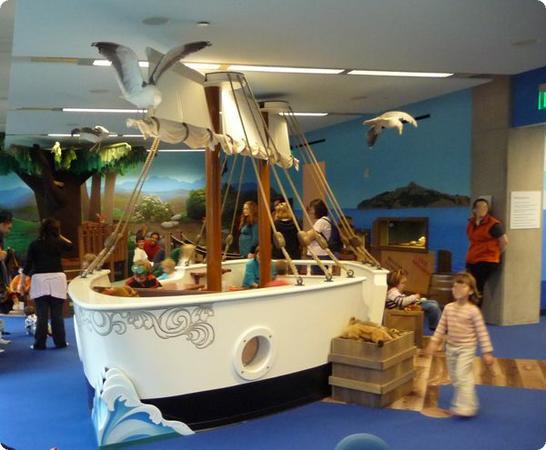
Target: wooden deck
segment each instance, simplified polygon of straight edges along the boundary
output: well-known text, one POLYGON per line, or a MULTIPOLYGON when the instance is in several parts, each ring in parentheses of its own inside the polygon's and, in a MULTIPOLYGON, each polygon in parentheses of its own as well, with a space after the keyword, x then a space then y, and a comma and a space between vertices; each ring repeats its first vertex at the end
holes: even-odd
MULTIPOLYGON (((447 417, 446 412, 438 408, 439 386, 450 384, 446 361, 445 353, 439 352, 431 356, 425 355, 424 350, 419 348, 414 358, 415 375, 413 389, 410 393, 390 404, 387 408, 417 411, 425 415, 433 417, 447 417)), ((511 387, 546 390, 546 360, 495 358, 494 364, 490 369, 485 366, 480 358, 476 357, 474 361, 474 373, 477 384, 504 387, 511 387)), ((324 401, 333 401, 331 398, 324 401)))

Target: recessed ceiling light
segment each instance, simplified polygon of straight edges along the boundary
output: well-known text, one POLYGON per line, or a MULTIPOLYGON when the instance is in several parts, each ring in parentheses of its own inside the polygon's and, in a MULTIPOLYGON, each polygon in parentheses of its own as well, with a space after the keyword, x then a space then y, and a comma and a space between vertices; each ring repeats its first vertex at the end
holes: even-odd
MULTIPOLYGON (((198 148, 200 149, 158 149, 158 152, 166 152, 164 153, 171 152, 175 152, 173 153, 180 152, 205 152, 206 149, 202 148, 198 148)), ((147 148, 147 152, 149 152, 152 150, 148 149, 147 148)))
MULTIPOLYGON (((95 66, 108 67, 112 65, 111 61, 107 60, 99 59, 97 59, 93 61, 92 65, 95 66)), ((148 61, 139 61, 138 64, 141 67, 145 68, 149 67, 149 65, 148 61)))
POLYGON ((310 113, 302 112, 296 112, 290 113, 281 112, 278 114, 284 116, 284 115, 288 116, 292 115, 295 116, 299 116, 318 117, 323 117, 328 115, 329 114, 325 112, 321 113, 314 113, 308 112, 310 113))
POLYGON ((453 73, 445 73, 423 72, 414 72, 392 71, 386 71, 364 70, 352 70, 347 73, 350 75, 378 76, 404 77, 414 77, 437 78, 443 78, 448 77, 453 75, 453 73))
POLYGON ((145 109, 128 109, 106 108, 77 108, 68 107, 64 108, 61 108, 61 111, 66 112, 93 112, 100 113, 145 113, 148 111, 145 109))
POLYGON ((169 18, 165 17, 158 16, 156 17, 151 17, 143 19, 142 22, 143 24, 151 26, 158 26, 166 24, 169 20, 169 18))
POLYGON ((217 70, 220 68, 220 64, 206 63, 186 63, 184 62, 183 64, 192 69, 199 71, 210 71, 217 70))
POLYGON ((344 69, 335 69, 313 68, 289 67, 267 66, 241 65, 229 65, 228 70, 236 71, 249 72, 262 72, 285 73, 317 74, 338 74, 344 71, 344 69))
POLYGON ((197 26, 202 27, 208 27, 210 24, 210 22, 206 21, 199 21, 195 24, 197 24, 197 26))

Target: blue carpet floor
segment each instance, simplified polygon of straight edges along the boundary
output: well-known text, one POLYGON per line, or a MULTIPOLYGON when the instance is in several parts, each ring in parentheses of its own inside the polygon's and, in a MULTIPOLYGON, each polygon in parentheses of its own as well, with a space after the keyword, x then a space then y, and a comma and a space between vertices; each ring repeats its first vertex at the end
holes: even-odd
MULTIPOLYGON (((440 448, 448 450, 512 450, 541 449, 546 439, 546 391, 480 386, 481 411, 477 417, 470 420, 446 419, 430 419, 416 412, 374 409, 351 405, 342 405, 319 402, 251 421, 202 432, 190 437, 184 437, 129 447, 136 449, 238 450, 243 449, 261 450, 296 449, 331 450, 339 440, 348 434, 366 432, 380 436, 395 450, 424 450, 440 448)), ((12 342, 0 356, 0 440, 19 450, 47 450, 55 446, 62 450, 96 450, 95 438, 88 411, 83 374, 75 346, 72 320, 67 321, 68 340, 74 345, 66 349, 38 352, 28 349, 33 340, 24 334, 22 317, 4 317, 12 342)), ((544 359, 544 348, 546 324, 543 320, 540 325, 520 327, 490 327, 498 356, 544 359), (517 347, 502 347, 513 340, 519 340, 517 347)), ((451 394, 451 387, 441 389, 440 403, 447 408, 451 394)))

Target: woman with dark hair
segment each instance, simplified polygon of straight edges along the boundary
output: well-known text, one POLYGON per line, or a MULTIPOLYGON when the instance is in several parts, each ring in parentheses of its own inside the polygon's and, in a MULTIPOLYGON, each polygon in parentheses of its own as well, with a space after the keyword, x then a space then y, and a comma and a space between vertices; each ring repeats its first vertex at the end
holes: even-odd
POLYGON ((507 237, 499 220, 489 214, 489 204, 487 200, 482 198, 478 198, 473 202, 472 216, 469 220, 466 231, 470 243, 466 258, 466 267, 469 273, 473 275, 476 280, 479 299, 478 306, 481 307, 483 296, 483 292, 485 284, 490 275, 497 269, 500 264, 501 255, 504 251, 508 243, 507 237))
POLYGON ((39 232, 39 237, 29 245, 26 261, 18 290, 22 291, 26 276, 32 276, 31 283, 30 297, 35 301, 37 316, 38 317, 34 344, 31 348, 35 350, 44 350, 46 346, 48 323, 49 315, 51 319, 52 336, 56 348, 63 348, 67 347, 63 315, 63 305, 66 299, 67 289, 67 279, 62 267, 62 252, 72 249, 72 242, 60 234, 60 224, 55 218, 47 218, 42 221, 39 232))

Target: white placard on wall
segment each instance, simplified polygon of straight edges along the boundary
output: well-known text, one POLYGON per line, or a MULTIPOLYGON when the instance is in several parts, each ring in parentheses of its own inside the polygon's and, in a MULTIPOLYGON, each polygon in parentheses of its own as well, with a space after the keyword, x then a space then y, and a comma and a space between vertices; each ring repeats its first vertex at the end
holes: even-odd
POLYGON ((527 229, 540 228, 540 221, 542 209, 541 204, 541 191, 511 191, 510 214, 510 229, 527 229))

